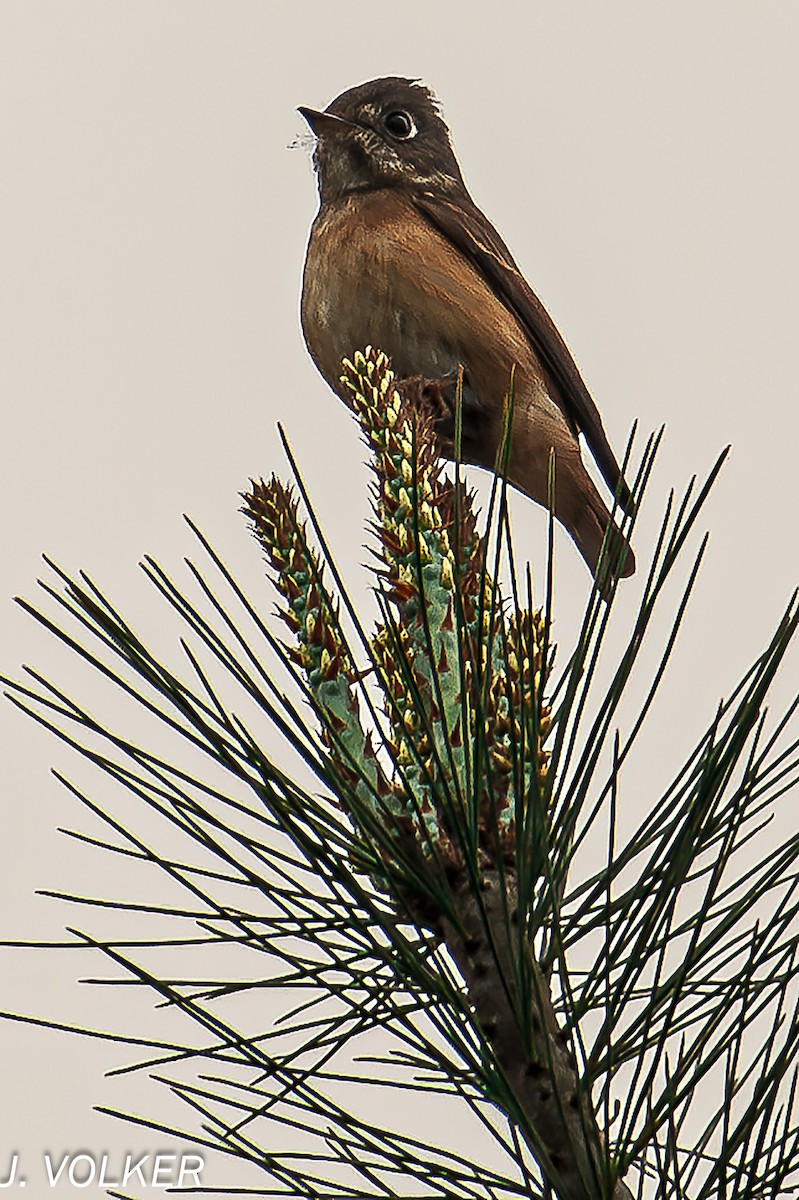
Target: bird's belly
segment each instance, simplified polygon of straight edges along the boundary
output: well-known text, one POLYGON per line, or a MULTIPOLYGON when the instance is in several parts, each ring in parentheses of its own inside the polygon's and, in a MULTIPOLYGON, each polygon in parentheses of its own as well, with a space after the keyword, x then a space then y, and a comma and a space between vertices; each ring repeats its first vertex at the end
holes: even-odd
POLYGON ((341 359, 368 345, 376 346, 390 356, 395 371, 399 376, 420 375, 431 378, 446 376, 458 367, 458 352, 442 333, 436 320, 427 311, 423 287, 409 288, 406 280, 374 256, 338 255, 334 259, 320 254, 309 256, 304 282, 302 312, 305 338, 312 356, 332 386, 337 390, 341 359))
MULTIPOLYGON (((520 326, 480 275, 453 248, 397 198, 385 197, 359 198, 318 216, 309 244, 304 273, 302 307, 303 333, 313 360, 334 391, 347 402, 348 393, 341 383, 341 360, 370 345, 388 353, 398 377, 420 376, 434 381, 452 377, 461 365, 464 370, 463 403, 464 407, 463 450, 466 459, 481 465, 492 465, 502 428, 503 401, 515 368, 517 403, 528 406, 543 388, 540 369, 520 326)), ((442 419, 441 432, 446 442, 452 439, 451 420, 442 419)))

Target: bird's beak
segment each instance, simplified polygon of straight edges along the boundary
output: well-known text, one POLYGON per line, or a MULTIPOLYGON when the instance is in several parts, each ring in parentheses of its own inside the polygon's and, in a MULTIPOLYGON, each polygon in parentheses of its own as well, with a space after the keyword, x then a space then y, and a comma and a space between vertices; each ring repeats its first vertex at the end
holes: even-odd
POLYGON ((352 123, 336 115, 329 112, 315 110, 301 105, 297 111, 304 117, 314 134, 318 136, 325 132, 332 132, 337 129, 341 130, 345 127, 351 127, 352 123))

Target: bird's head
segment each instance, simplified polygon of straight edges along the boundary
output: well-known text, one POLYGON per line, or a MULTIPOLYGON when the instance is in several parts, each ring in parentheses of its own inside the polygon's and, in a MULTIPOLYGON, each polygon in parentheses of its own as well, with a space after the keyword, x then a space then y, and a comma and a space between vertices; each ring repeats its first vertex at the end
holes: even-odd
POLYGON ((343 92, 322 112, 304 107, 299 109, 317 138, 314 160, 322 203, 351 193, 385 187, 432 188, 438 191, 456 191, 465 186, 452 148, 448 129, 440 115, 437 103, 431 91, 419 82, 399 77, 389 77, 368 82, 343 92))

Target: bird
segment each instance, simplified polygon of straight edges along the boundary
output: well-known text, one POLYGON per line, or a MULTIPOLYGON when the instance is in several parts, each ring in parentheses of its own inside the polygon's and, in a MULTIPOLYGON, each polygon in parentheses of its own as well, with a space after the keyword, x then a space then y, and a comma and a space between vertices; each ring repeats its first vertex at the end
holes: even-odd
POLYGON ((554 453, 554 514, 570 535, 606 597, 615 576, 626 577, 635 571, 635 556, 583 463, 580 433, 620 511, 632 517, 635 503, 604 429, 600 414, 564 341, 540 300, 530 288, 502 238, 468 193, 437 98, 421 80, 385 76, 345 90, 324 109, 298 108, 315 136, 314 161, 320 204, 311 228, 304 265, 301 304, 301 328, 311 358, 333 391, 347 403, 350 392, 341 379, 342 359, 369 345, 389 355, 396 378, 428 381, 440 404, 443 397, 450 418, 441 420, 445 454, 454 455, 454 380, 462 379, 462 461, 492 470, 503 439, 507 394, 513 372, 512 430, 505 469, 509 483, 541 506, 550 506, 550 461, 554 453))

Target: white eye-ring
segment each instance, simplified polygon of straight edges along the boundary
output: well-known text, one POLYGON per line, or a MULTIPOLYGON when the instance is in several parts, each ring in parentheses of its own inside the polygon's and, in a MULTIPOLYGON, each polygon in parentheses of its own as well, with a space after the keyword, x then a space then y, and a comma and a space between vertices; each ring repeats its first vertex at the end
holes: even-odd
POLYGON ((383 122, 384 126, 393 137, 399 140, 408 140, 416 135, 418 131, 415 123, 410 114, 402 110, 393 110, 386 115, 383 122))

